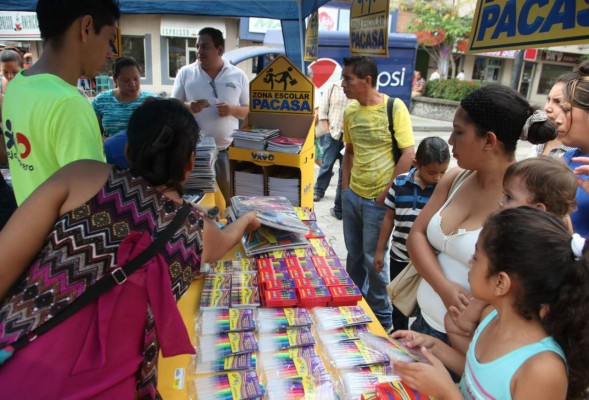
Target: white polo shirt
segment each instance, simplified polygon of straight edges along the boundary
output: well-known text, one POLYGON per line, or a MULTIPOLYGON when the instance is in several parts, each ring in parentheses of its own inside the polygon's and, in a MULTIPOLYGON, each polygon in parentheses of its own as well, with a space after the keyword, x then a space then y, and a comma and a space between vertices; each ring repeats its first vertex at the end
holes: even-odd
POLYGON ((248 106, 249 102, 249 81, 246 74, 240 69, 231 64, 223 58, 223 68, 213 81, 210 77, 201 67, 199 61, 181 68, 177 74, 171 96, 185 102, 202 99, 206 99, 211 106, 204 109, 200 112, 193 114, 203 134, 214 137, 219 150, 225 149, 231 144, 233 131, 237 128, 239 123, 237 118, 233 116, 219 117, 215 105, 217 103, 224 102, 230 105, 248 106), (214 90, 211 82, 214 82, 214 90))

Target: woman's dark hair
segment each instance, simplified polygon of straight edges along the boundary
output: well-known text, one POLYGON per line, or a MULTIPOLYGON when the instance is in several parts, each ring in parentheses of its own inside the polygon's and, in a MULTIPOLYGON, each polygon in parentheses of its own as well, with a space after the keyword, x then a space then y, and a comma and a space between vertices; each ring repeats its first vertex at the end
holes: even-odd
POLYGON ((109 25, 114 26, 116 22, 120 17, 120 11, 118 5, 118 1, 112 0, 38 0, 36 10, 39 27, 42 39, 46 42, 50 41, 53 48, 58 49, 62 46, 63 36, 76 19, 89 14, 93 19, 95 33, 98 34, 104 26, 109 25))
MULTIPOLYGON (((507 153, 515 153, 516 145, 522 133, 523 128, 527 120, 536 110, 517 91, 505 86, 492 84, 480 88, 463 99, 460 104, 466 112, 468 120, 476 126, 479 136, 484 137, 489 130, 495 134, 507 153)), ((552 122, 546 121, 532 123, 527 134, 527 140, 534 144, 544 143, 556 138, 556 129, 552 122)))
POLYGON ((1 63, 10 62, 17 62, 18 65, 22 68, 24 64, 23 65, 23 60, 20 54, 17 52, 13 50, 8 49, 4 49, 0 54, 0 61, 1 63))
POLYGON ((136 67, 140 74, 141 72, 141 68, 139 64, 134 58, 130 57, 120 57, 114 61, 112 69, 113 75, 113 79, 116 79, 119 75, 120 74, 122 69, 126 67, 136 67))
POLYGON ((517 292, 515 298, 515 307, 522 316, 529 319, 540 314, 541 309, 546 310, 542 323, 548 334, 553 337, 562 348, 567 360, 569 379, 567 399, 584 399, 588 397, 586 390, 589 385, 589 305, 589 245, 585 243, 581 257, 575 257, 572 248, 572 237, 566 225, 560 217, 533 207, 528 206, 504 210, 489 217, 481 231, 482 247, 489 261, 489 276, 505 271, 513 279, 517 292))
POLYGON ((565 82, 565 85, 563 89, 563 96, 572 106, 580 109, 589 114, 589 60, 585 60, 577 66, 573 72, 564 75, 557 80, 559 82, 565 82))
POLYGON ((444 140, 439 137, 427 137, 421 141, 417 149, 415 158, 417 163, 422 166, 432 163, 442 164, 450 161, 450 154, 449 147, 445 140, 444 140))
POLYGON ((154 186, 164 185, 183 194, 183 183, 191 156, 195 151, 199 128, 193 116, 181 102, 173 99, 144 102, 131 116, 128 126, 128 146, 127 153, 132 172, 145 178, 154 186))
POLYGON ((373 58, 365 56, 354 56, 350 57, 344 57, 343 61, 344 67, 351 66, 352 71, 357 77, 362 79, 368 76, 372 77, 371 82, 371 86, 376 87, 378 76, 378 71, 376 62, 373 58))
POLYGON ((534 196, 530 201, 544 204, 547 211, 562 217, 567 215, 576 208, 577 178, 570 168, 560 159, 548 156, 542 155, 541 156, 525 159, 509 166, 505 173, 503 180, 504 187, 508 181, 514 177, 520 177, 522 182, 530 193, 534 196))

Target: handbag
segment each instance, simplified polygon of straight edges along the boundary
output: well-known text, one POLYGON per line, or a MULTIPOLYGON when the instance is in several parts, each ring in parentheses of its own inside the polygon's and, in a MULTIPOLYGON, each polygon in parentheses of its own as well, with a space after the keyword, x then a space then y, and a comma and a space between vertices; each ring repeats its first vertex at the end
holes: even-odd
MULTIPOLYGON (((411 317, 416 314, 417 304, 417 294, 418 288, 423 278, 415 268, 410 260, 407 265, 387 286, 387 292, 393 306, 406 316, 411 317)), ((451 186, 448 196, 449 197, 455 192, 460 184, 470 175, 472 171, 464 170, 457 175, 451 186)))
POLYGON ((35 339, 40 335, 45 333, 67 319, 85 306, 98 299, 100 296, 116 286, 124 283, 129 275, 144 265, 159 253, 170 239, 184 223, 192 208, 190 204, 185 203, 182 207, 176 214, 174 218, 149 246, 134 258, 121 267, 116 268, 89 287, 72 302, 59 311, 55 316, 40 325, 27 327, 28 330, 24 329, 17 340, 0 349, 0 365, 6 362, 18 349, 22 348, 35 339))

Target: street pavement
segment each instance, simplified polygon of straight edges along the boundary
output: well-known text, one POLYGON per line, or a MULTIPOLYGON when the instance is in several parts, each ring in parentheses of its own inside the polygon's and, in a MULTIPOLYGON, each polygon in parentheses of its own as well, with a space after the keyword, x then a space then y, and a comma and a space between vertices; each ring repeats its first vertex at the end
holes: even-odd
MULTIPOLYGON (((314 210, 316 214, 319 227, 323 230, 327 239, 337 254, 344 265, 345 265, 347 254, 343 234, 343 223, 330 215, 330 210, 333 206, 338 173, 339 164, 337 161, 334 170, 334 175, 326 192, 324 197, 318 202, 314 202, 314 210)), ((411 116, 416 144, 416 148, 420 141, 429 136, 439 136, 447 141, 450 135, 452 128, 452 122, 429 119, 412 115, 411 116)), ((531 143, 519 141, 516 153, 516 159, 520 160, 527 157, 532 147, 531 143)), ((456 166, 456 162, 453 158, 450 163, 450 168, 456 166)), ((315 166, 315 176, 317 176, 320 167, 315 166)))

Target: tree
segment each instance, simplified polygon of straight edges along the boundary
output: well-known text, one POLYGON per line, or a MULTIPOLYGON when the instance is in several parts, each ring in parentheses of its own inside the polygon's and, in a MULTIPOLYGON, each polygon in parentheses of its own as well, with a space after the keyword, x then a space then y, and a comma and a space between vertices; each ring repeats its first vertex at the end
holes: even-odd
POLYGON ((415 14, 408 27, 409 32, 416 34, 418 40, 419 46, 425 50, 437 63, 440 73, 443 78, 447 78, 449 69, 451 69, 453 78, 456 73, 456 68, 452 54, 453 50, 458 42, 464 40, 470 32, 472 20, 472 16, 460 16, 458 12, 459 7, 453 4, 452 7, 442 0, 436 0, 430 1, 418 0, 409 5, 402 5, 407 10, 415 14))

